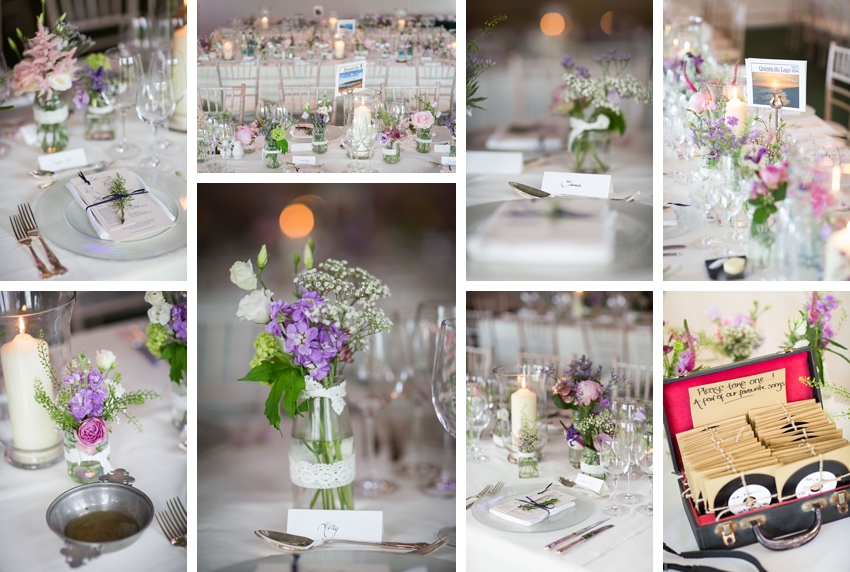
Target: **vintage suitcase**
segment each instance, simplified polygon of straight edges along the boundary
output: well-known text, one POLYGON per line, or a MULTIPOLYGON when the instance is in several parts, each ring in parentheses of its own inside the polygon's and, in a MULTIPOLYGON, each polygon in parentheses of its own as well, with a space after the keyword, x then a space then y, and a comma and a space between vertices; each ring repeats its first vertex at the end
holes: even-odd
MULTIPOLYGON (((817 494, 783 501, 776 499, 768 506, 733 515, 699 514, 693 500, 685 496, 687 474, 682 476, 682 461, 676 437, 680 432, 695 428, 694 417, 705 415, 701 407, 693 404, 691 388, 697 396, 701 386, 703 394, 707 394, 707 386, 733 380, 755 379, 784 372, 787 403, 815 398, 821 404, 821 392, 799 381, 800 376, 813 378, 817 376, 810 347, 796 350, 788 350, 776 354, 700 371, 676 378, 665 379, 663 387, 663 405, 665 429, 676 472, 681 477, 678 481, 685 510, 699 547, 703 550, 740 547, 758 542, 770 549, 779 550, 794 548, 815 539, 823 524, 850 516, 850 485, 839 481, 835 488, 817 494), (699 408, 692 412, 692 406, 699 408)), ((760 407, 774 399, 765 388, 739 400, 752 404, 751 409, 760 407)))

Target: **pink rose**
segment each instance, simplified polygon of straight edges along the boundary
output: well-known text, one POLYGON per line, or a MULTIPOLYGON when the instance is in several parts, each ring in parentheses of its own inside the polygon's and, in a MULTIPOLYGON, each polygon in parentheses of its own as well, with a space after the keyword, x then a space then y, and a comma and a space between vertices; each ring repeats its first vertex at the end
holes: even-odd
POLYGON ((236 139, 244 146, 250 145, 253 139, 257 134, 251 127, 244 125, 237 128, 236 139))
POLYGON ((96 451, 96 447, 103 442, 106 438, 110 429, 108 424, 100 418, 91 418, 84 421, 75 433, 76 441, 76 448, 87 455, 94 455, 96 451))
POLYGON ((765 186, 771 190, 777 190, 783 178, 782 170, 775 165, 769 165, 760 171, 760 177, 765 186))
POLYGON ((363 45, 368 49, 370 50, 374 49, 376 45, 374 41, 372 39, 368 38, 363 41, 363 45))
POLYGON ((577 391, 576 391, 578 400, 582 405, 586 406, 599 399, 603 396, 602 386, 596 381, 592 380, 585 380, 578 383, 577 391))
POLYGON ((428 129, 432 127, 434 123, 435 119, 433 115, 430 111, 421 111, 412 114, 411 118, 411 122, 416 129, 428 129))
POLYGON ((693 94, 688 102, 687 107, 690 110, 696 113, 700 113, 714 108, 714 104, 710 92, 705 90, 693 94))

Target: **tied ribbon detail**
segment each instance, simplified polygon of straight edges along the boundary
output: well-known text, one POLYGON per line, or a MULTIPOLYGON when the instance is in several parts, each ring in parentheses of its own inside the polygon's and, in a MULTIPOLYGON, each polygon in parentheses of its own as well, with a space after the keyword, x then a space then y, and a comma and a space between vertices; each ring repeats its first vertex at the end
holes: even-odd
POLYGON ((573 144, 574 140, 587 131, 591 131, 596 130, 603 131, 608 129, 610 125, 610 118, 606 115, 600 115, 592 124, 579 118, 571 117, 569 121, 570 122, 571 132, 568 139, 568 149, 571 149, 573 144))
POLYGON ((326 388, 309 376, 305 376, 305 388, 299 395, 299 399, 318 398, 328 398, 331 402, 332 407, 337 415, 341 414, 345 406, 345 401, 346 391, 345 387, 346 383, 344 381, 338 385, 328 388, 326 388))
POLYGON ((113 194, 107 195, 105 199, 87 206, 86 209, 87 211, 94 207, 112 202, 131 196, 149 193, 149 191, 145 189, 137 189, 125 195, 119 195, 113 194))
MULTIPOLYGON (((529 504, 537 508, 544 509, 547 513, 547 515, 551 514, 549 509, 555 507, 556 501, 552 500, 546 501, 542 503, 539 503, 531 498, 530 496, 526 496, 525 499, 517 499, 519 503, 529 504)), ((537 495, 542 495, 552 486, 551 482, 545 489, 537 493, 537 495)))

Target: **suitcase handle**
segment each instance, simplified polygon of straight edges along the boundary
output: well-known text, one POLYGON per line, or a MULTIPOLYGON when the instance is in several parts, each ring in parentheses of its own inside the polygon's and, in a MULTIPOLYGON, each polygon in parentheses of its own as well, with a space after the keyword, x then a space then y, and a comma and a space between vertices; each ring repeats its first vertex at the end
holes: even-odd
POLYGON ((752 528, 759 543, 765 547, 772 550, 786 550, 796 548, 809 542, 815 538, 821 529, 822 521, 821 507, 812 507, 815 514, 815 525, 809 530, 792 537, 772 539, 767 538, 762 531, 757 523, 752 523, 752 528))

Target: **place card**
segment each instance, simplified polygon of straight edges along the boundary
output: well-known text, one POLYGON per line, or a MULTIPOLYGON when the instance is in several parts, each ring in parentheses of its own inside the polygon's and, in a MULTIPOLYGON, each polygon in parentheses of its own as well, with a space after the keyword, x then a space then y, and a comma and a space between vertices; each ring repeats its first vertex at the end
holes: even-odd
POLYGON ((451 145, 445 144, 447 145, 435 145, 434 144, 433 149, 435 153, 450 153, 451 151, 451 145))
POLYGON ((456 157, 445 156, 441 156, 441 164, 444 165, 455 166, 456 164, 456 157))
POLYGON ((575 479, 575 483, 596 493, 599 495, 605 482, 605 481, 586 475, 580 472, 575 479))
POLYGON ((467 174, 521 174, 523 169, 523 156, 521 152, 497 152, 475 151, 468 151, 466 156, 467 170, 467 174))
POLYGON ((54 171, 79 167, 87 165, 88 163, 84 149, 80 148, 44 155, 38 157, 39 165, 40 169, 50 171, 54 171))
POLYGON ((311 155, 309 156, 293 156, 293 163, 297 165, 316 165, 316 155, 311 155))
POLYGON ((551 172, 546 171, 543 177, 542 190, 553 195, 566 195, 599 198, 608 198, 613 189, 612 179, 610 175, 597 175, 574 173, 551 172))
POLYGON ((21 126, 18 130, 18 134, 23 138, 26 145, 36 145, 38 140, 37 135, 37 125, 34 123, 21 126))
MULTIPOLYGON (((327 564, 299 563, 297 567, 297 572, 392 572, 391 566, 384 564, 351 564, 347 563, 333 564, 327 564)), ((289 563, 264 563, 257 566, 256 572, 292 572, 294 565, 289 563)), ((427 568, 423 566, 419 566, 405 570, 405 572, 427 572, 427 568)))
POLYGON ((357 510, 347 511, 288 509, 287 533, 304 536, 316 540, 322 540, 332 538, 372 542, 381 542, 383 535, 383 511, 369 511, 357 510))
POLYGON ((291 152, 312 151, 312 143, 291 143, 289 146, 289 151, 291 152))

